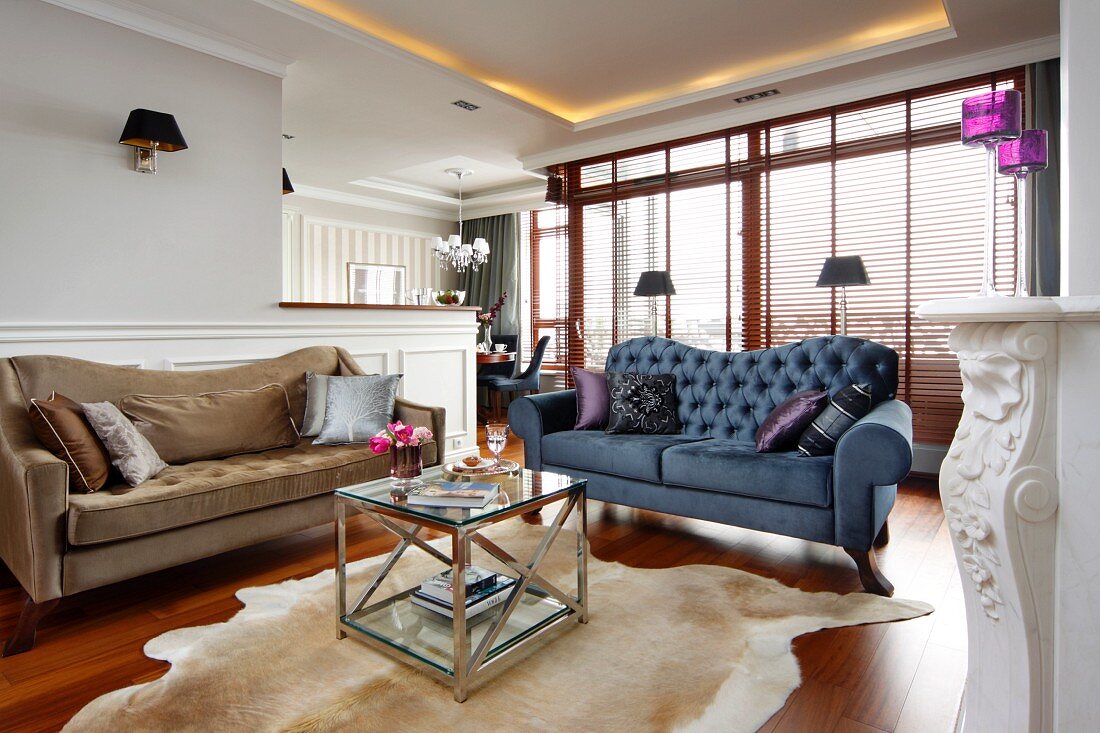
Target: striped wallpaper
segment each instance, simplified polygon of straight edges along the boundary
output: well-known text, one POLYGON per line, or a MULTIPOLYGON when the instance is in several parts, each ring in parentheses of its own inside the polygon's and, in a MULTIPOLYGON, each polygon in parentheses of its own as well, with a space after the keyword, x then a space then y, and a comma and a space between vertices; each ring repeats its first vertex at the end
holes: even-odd
POLYGON ((296 278, 299 284, 298 299, 308 302, 348 302, 347 283, 347 266, 349 262, 406 266, 405 288, 439 287, 439 269, 431 255, 428 236, 390 231, 379 231, 349 223, 331 221, 304 216, 299 230, 301 239, 298 261, 300 265, 296 278))

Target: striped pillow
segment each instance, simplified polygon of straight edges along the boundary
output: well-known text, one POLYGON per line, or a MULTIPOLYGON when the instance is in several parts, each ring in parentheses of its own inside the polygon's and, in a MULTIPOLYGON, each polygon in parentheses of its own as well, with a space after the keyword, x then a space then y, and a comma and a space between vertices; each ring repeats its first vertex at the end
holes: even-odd
POLYGON ((860 419, 869 413, 871 408, 871 389, 869 384, 854 384, 844 388, 829 400, 829 404, 802 434, 798 443, 798 449, 801 454, 807 456, 823 456, 833 454, 840 437, 860 419))

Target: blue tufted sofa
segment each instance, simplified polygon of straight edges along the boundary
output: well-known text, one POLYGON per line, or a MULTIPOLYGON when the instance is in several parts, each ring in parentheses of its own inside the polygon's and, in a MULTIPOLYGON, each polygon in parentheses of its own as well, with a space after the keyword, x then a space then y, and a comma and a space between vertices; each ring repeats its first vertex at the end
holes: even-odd
POLYGON ((575 389, 516 399, 508 409, 511 428, 524 439, 526 467, 587 477, 589 498, 766 531, 843 547, 856 563, 865 589, 886 596, 894 589, 878 569, 872 548, 888 541, 887 517, 894 503, 897 483, 906 477, 912 464, 912 416, 908 405, 894 399, 898 380, 898 354, 882 344, 844 336, 825 336, 763 350, 735 353, 708 351, 658 337, 635 338, 612 347, 607 356, 605 370, 676 375, 681 435, 608 435, 601 431, 573 431, 576 415, 575 389), (834 456, 807 457, 791 452, 755 453, 755 433, 772 409, 796 391, 825 388, 831 395, 854 382, 870 384, 874 409, 841 437, 834 456))

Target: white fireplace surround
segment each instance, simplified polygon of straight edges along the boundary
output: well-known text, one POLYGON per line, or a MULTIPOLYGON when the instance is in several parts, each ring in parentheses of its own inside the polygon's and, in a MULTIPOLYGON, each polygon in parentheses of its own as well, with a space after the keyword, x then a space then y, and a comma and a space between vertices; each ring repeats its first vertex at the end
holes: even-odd
POLYGON ((1100 577, 1100 492, 1096 491, 1100 475, 1100 296, 1049 298, 980 298, 932 301, 917 311, 926 320, 957 324, 949 344, 958 355, 963 383, 964 414, 940 472, 940 492, 964 586, 968 634, 969 666, 960 727, 964 732, 1061 731, 1095 730, 1091 713, 1100 683, 1100 628, 1097 582, 1100 577))

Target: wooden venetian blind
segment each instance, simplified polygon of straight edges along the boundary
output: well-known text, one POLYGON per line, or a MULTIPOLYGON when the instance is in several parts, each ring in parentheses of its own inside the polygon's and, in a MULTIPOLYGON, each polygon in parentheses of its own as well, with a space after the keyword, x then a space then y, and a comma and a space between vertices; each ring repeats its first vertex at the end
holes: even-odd
MULTIPOLYGON (((949 327, 916 319, 914 310, 928 299, 966 296, 978 291, 981 272, 984 200, 984 152, 959 145, 959 109, 963 98, 995 87, 1023 89, 1024 69, 1011 70, 562 165, 566 183, 566 246, 555 246, 568 263, 563 299, 565 343, 558 345, 568 365, 601 366, 610 345, 650 331, 649 300, 631 295, 641 270, 669 269, 679 294, 659 301, 659 334, 708 349, 759 349, 836 331, 838 301, 831 289, 814 287, 823 262, 829 255, 862 255, 873 285, 849 289, 848 333, 890 345, 901 357, 899 396, 914 408, 915 440, 925 443, 949 443, 962 408, 957 362, 946 346, 949 327)), ((1008 290, 1015 274, 1015 213, 1011 179, 1002 176, 997 184, 997 283, 1008 290)))

